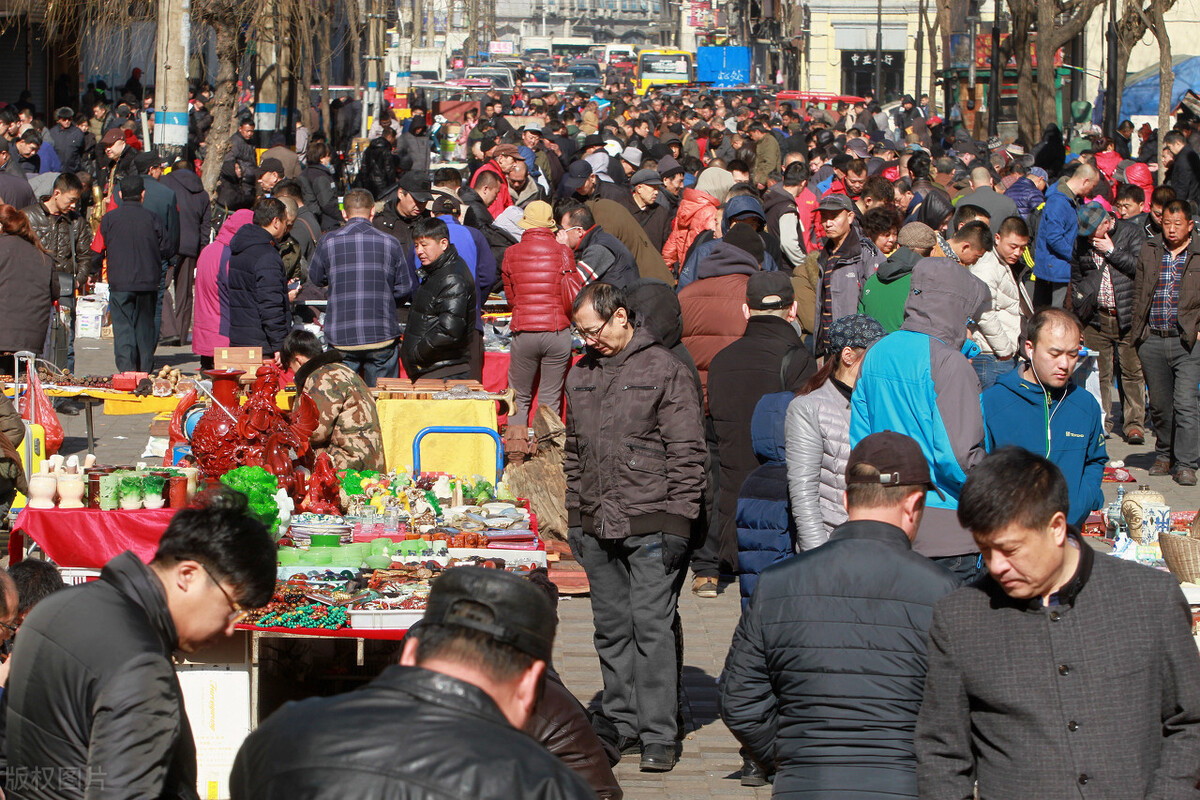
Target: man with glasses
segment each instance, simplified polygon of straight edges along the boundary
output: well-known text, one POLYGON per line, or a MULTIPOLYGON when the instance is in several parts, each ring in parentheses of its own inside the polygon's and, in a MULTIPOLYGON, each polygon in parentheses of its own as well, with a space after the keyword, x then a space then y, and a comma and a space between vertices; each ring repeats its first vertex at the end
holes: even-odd
POLYGON ((129 551, 108 562, 97 581, 51 595, 36 606, 22 624, 19 646, 14 649, 7 693, 8 795, 26 798, 141 797, 196 797, 196 752, 172 659, 174 651, 192 653, 231 634, 249 609, 265 606, 273 594, 275 574, 275 544, 262 524, 250 516, 244 496, 224 491, 204 497, 198 504, 175 514, 149 566, 129 551))
POLYGON ((673 626, 679 592, 686 573, 692 520, 697 517, 705 484, 705 438, 699 399, 693 374, 644 327, 634 325, 622 290, 607 283, 592 283, 579 292, 571 310, 575 330, 588 344, 588 353, 568 374, 566 465, 570 549, 586 571, 591 587, 596 646, 603 678, 600 712, 592 719, 598 735, 623 752, 641 751, 641 770, 652 772, 670 771, 677 761, 678 643, 673 626))

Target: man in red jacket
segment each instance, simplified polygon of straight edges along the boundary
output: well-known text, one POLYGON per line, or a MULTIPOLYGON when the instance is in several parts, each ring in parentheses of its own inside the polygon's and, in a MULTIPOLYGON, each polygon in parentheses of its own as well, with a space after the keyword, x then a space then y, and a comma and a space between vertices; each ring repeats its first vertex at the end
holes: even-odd
POLYGON ((510 352, 509 383, 516 395, 512 425, 522 428, 527 425, 531 411, 534 377, 540 372, 537 396, 540 405, 547 405, 557 414, 561 414, 563 388, 570 362, 572 341, 561 288, 562 274, 575 270, 575 258, 571 249, 555 240, 556 226, 551 206, 542 200, 529 204, 517 225, 525 231, 520 242, 508 248, 503 259, 502 275, 506 297, 512 309, 511 329, 514 333, 510 352))
POLYGON ((481 173, 488 171, 496 173, 501 181, 501 188, 494 200, 489 204, 488 210, 494 220, 513 203, 507 184, 507 174, 519 156, 518 148, 511 144, 501 144, 495 146, 489 153, 489 160, 476 170, 470 181, 470 187, 474 189, 481 173))

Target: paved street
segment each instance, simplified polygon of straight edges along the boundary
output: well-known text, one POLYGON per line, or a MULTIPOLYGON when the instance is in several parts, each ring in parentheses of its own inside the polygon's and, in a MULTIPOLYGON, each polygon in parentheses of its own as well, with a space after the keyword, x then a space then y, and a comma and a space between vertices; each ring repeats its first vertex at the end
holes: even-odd
MULTIPOLYGON (((716 682, 738 618, 739 606, 736 585, 729 585, 717 599, 700 600, 686 590, 680 602, 685 637, 684 708, 686 731, 681 762, 673 772, 663 775, 642 774, 637 768, 637 757, 627 757, 616 771, 629 800, 710 797, 746 798, 771 796, 769 787, 756 790, 740 787, 738 746, 718 718, 716 682)), ((554 660, 565 682, 586 705, 600 692, 599 670, 591 640, 592 624, 588 598, 564 598, 560 605, 560 631, 554 660)), ((139 459, 146 444, 151 416, 105 417, 96 409, 97 453, 101 463, 130 463, 139 459)), ((1195 508, 1200 500, 1198 490, 1181 488, 1168 478, 1149 478, 1145 472, 1153 461, 1152 443, 1134 450, 1115 437, 1108 442, 1110 458, 1124 459, 1140 482, 1147 482, 1165 494, 1168 503, 1175 509, 1195 508)), ((110 340, 81 340, 77 342, 78 374, 108 374, 114 370, 110 340)), ((64 454, 84 452, 84 416, 61 416, 66 434, 64 454)), ((190 373, 197 369, 196 357, 176 347, 162 351, 156 364, 170 363, 190 373)), ((1116 484, 1104 484, 1107 499, 1115 497, 1116 484)))

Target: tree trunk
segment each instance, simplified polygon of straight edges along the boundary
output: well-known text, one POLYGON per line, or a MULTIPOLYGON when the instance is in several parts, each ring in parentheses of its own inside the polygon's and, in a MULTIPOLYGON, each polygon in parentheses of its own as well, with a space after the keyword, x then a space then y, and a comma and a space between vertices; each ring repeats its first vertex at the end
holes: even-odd
MULTIPOLYGON (((353 95, 355 99, 362 100, 362 11, 358 0, 348 0, 345 6, 349 25, 349 37, 351 66, 351 81, 353 89, 353 95)), ((362 113, 366 113, 365 108, 362 113)))
MULTIPOLYGON (((296 94, 294 99, 297 118, 307 128, 311 103, 312 53, 313 39, 312 32, 313 10, 307 2, 303 2, 299 4, 300 17, 292 50, 294 61, 293 75, 296 88, 296 94)), ((294 124, 288 133, 289 137, 295 134, 294 124)))
POLYGON ((931 109, 941 108, 942 103, 936 96, 936 78, 939 73, 938 63, 938 42, 937 35, 941 15, 935 14, 931 23, 927 6, 921 10, 923 19, 919 20, 919 24, 923 24, 926 30, 925 38, 930 62, 930 74, 931 78, 928 93, 931 99, 931 109))
POLYGON ((330 103, 330 73, 332 66, 332 56, 330 43, 333 12, 333 3, 323 4, 320 15, 319 32, 321 87, 321 122, 322 128, 328 140, 332 138, 330 103))
MULTIPOLYGON (((1150 0, 1151 20, 1153 24, 1153 31, 1159 45, 1160 93, 1158 116, 1158 138, 1159 156, 1158 161, 1160 165, 1164 138, 1170 124, 1171 97, 1173 85, 1173 72, 1171 43, 1164 24, 1164 0, 1150 0)), ((1166 169, 1159 169, 1157 176, 1157 183, 1161 186, 1165 182, 1166 169)))
POLYGON ((237 78, 240 65, 241 51, 239 40, 240 27, 235 20, 211 20, 207 22, 214 29, 216 44, 216 55, 218 66, 213 100, 209 107, 213 117, 213 122, 206 138, 207 145, 202 171, 202 179, 205 189, 211 196, 215 195, 221 165, 230 147, 230 139, 235 129, 235 118, 237 107, 237 78))
POLYGON ((1054 29, 1056 4, 1042 1, 1038 3, 1036 15, 1038 36, 1035 43, 1037 56, 1036 89, 1037 126, 1040 131, 1053 122, 1063 128, 1056 104, 1054 55, 1057 49, 1057 38, 1049 33, 1054 29))
MULTIPOLYGON (((1008 0, 1008 6, 1012 17, 1010 38, 1008 42, 1016 63, 1018 94, 1019 98, 1031 98, 1035 97, 1031 42, 1029 33, 1032 20, 1033 10, 1028 0, 1008 0)), ((1037 102, 1019 102, 1017 106, 1019 136, 1024 140, 1026 147, 1030 147, 1040 139, 1041 132, 1037 102)))

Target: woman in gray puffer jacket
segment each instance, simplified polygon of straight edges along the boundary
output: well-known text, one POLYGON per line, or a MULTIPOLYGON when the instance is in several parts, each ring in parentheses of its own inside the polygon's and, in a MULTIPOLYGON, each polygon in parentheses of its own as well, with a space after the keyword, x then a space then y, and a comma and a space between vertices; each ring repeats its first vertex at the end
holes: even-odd
POLYGON ((851 450, 849 431, 851 415, 850 399, 867 348, 886 333, 877 321, 864 314, 853 314, 835 320, 830 327, 829 336, 831 351, 823 367, 788 405, 785 426, 787 476, 792 512, 798 534, 798 550, 812 550, 825 543, 833 529, 848 519, 843 500, 845 488, 845 468, 851 450))

